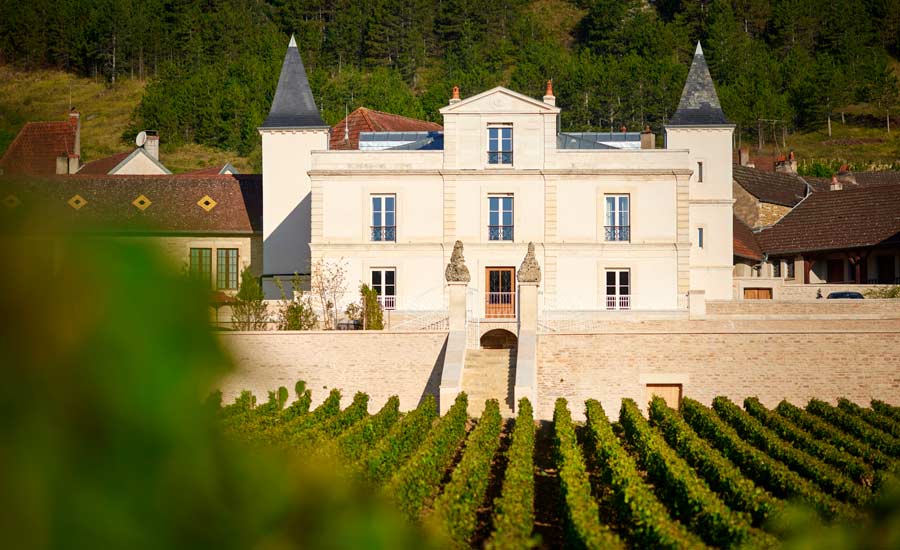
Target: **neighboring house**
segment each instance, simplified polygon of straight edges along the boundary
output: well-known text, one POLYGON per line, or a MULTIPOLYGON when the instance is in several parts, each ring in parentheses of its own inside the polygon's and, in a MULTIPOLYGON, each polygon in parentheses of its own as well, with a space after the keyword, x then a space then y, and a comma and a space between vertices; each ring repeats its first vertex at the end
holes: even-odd
POLYGON ((74 174, 80 167, 80 115, 78 111, 72 110, 65 121, 29 122, 25 124, 0 158, 0 174, 15 175, 37 175, 74 174))
POLYGON ((734 215, 733 224, 733 232, 734 277, 752 277, 754 274, 754 270, 759 270, 761 263, 765 258, 754 233, 740 218, 734 215))
POLYGON ((329 149, 336 150, 355 150, 360 149, 360 133, 384 132, 402 133, 437 132, 442 131, 442 127, 435 123, 369 109, 361 106, 331 128, 329 144, 329 149))
POLYGON ((842 169, 830 179, 826 178, 814 178, 808 177, 803 179, 808 180, 814 191, 842 190, 877 185, 900 185, 900 171, 876 171, 854 172, 849 171, 846 167, 842 167, 842 169))
POLYGON ((172 173, 159 161, 159 135, 148 135, 144 144, 137 147, 130 153, 121 153, 86 163, 78 172, 79 175, 167 175, 172 173))
POLYGON ((752 167, 735 164, 733 168, 733 180, 734 210, 735 216, 752 229, 774 225, 809 193, 809 187, 803 178, 795 175, 775 172, 766 172, 752 167))
POLYGON ((358 281, 370 284, 378 291, 386 308, 409 311, 446 310, 448 299, 443 273, 456 240, 464 242, 472 316, 479 318, 516 318, 516 275, 530 241, 535 244, 542 273, 542 309, 545 313, 581 310, 676 310, 684 307, 688 290, 703 290, 710 299, 732 299, 732 125, 725 119, 699 44, 678 108, 666 130, 667 149, 619 149, 596 146, 598 139, 563 140, 557 130, 559 113, 551 88, 541 101, 500 87, 461 100, 457 90, 443 109, 443 139, 386 150, 329 150, 329 128, 320 118, 293 38, 285 59, 269 118, 262 125, 264 193, 264 249, 266 288, 271 293, 273 277, 307 272, 315 261, 344 262, 350 288, 358 281))
POLYGON ((239 175, 240 173, 231 163, 227 163, 220 167, 209 167, 181 173, 180 175, 239 175))
POLYGON ((261 275, 262 229, 262 190, 260 176, 97 176, 75 175, 66 177, 38 177, 16 178, 5 183, 1 207, 7 217, 26 216, 36 213, 45 223, 29 232, 29 239, 44 243, 52 249, 49 257, 54 258, 66 253, 65 241, 75 236, 99 238, 121 238, 153 244, 163 250, 174 266, 204 280, 211 289, 233 294, 238 290, 241 270, 249 264, 257 275, 261 275))

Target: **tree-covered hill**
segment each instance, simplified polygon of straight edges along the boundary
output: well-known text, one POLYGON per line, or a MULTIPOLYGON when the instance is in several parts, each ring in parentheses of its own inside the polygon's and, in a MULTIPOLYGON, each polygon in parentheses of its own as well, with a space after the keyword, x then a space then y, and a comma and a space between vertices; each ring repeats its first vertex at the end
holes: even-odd
POLYGON ((726 114, 750 137, 760 128, 784 127, 791 131, 826 128, 829 119, 852 105, 866 123, 881 124, 900 107, 897 82, 889 62, 900 53, 900 0, 582 0, 29 0, 0 0, 0 62, 27 69, 53 67, 114 82, 126 78, 151 79, 134 114, 133 128, 156 128, 172 143, 195 142, 252 154, 260 142, 256 129, 268 110, 289 35, 295 33, 325 120, 332 124, 359 105, 439 121, 438 108, 445 105, 454 84, 467 96, 499 84, 539 97, 545 80, 552 77, 566 130, 587 130, 664 124, 676 106, 696 40, 702 41, 726 114))

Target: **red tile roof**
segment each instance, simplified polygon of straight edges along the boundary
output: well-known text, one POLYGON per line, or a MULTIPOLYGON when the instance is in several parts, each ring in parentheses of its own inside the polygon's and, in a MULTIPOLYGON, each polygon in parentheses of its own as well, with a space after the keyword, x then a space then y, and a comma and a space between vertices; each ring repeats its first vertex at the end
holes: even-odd
POLYGON ((131 176, 86 176, 77 174, 72 176, 22 177, 5 181, 1 201, 12 195, 18 204, 12 208, 0 204, 0 209, 11 216, 36 210, 41 220, 52 220, 60 225, 56 229, 69 232, 134 233, 248 234, 262 231, 262 179, 260 175, 181 176, 177 175, 131 176), (142 195, 150 201, 150 206, 141 211, 131 203, 142 195), (197 203, 207 196, 217 203, 208 211, 197 203), (77 194, 85 203, 78 209, 72 208, 68 203, 77 194))
POLYGON ((56 158, 62 156, 68 156, 75 153, 76 130, 74 119, 69 119, 73 121, 27 122, 9 146, 0 160, 0 168, 6 174, 41 175, 51 175, 56 173, 56 158))
POLYGON ((799 177, 794 175, 772 172, 767 172, 754 168, 738 165, 733 165, 733 179, 749 193, 762 202, 787 206, 795 206, 807 193, 807 184, 799 177))
POLYGON ((120 153, 86 163, 77 173, 80 175, 106 175, 121 162, 131 154, 131 152, 123 152, 125 153, 120 153))
POLYGON ((762 260, 763 254, 750 227, 735 216, 733 219, 733 254, 736 256, 753 260, 762 260))
POLYGON ((763 251, 769 254, 784 254, 801 252, 835 250, 896 243, 900 245, 900 185, 875 185, 835 191, 812 193, 772 227, 757 233, 756 237, 763 251))
POLYGON ((330 149, 345 150, 355 150, 359 148, 359 132, 442 131, 442 126, 432 122, 419 120, 399 115, 372 110, 361 106, 332 128, 330 140, 330 149), (349 140, 345 140, 345 126, 348 130, 349 140))
MULTIPOLYGON (((848 189, 867 186, 890 185, 900 185, 900 171, 867 171, 863 172, 848 172, 840 173, 836 176, 844 189, 848 189)), ((830 178, 806 177, 806 181, 809 182, 815 191, 829 191, 832 182, 830 178)))

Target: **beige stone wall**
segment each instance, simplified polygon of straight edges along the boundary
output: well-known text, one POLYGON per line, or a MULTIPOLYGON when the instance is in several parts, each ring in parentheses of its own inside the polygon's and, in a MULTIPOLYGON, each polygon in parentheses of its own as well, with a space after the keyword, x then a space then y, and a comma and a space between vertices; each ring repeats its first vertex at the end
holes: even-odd
POLYGON ((718 394, 739 402, 748 396, 758 396, 766 406, 775 406, 782 398, 802 406, 813 396, 833 402, 841 396, 862 404, 876 398, 900 405, 900 321, 842 321, 838 326, 834 321, 768 322, 680 322, 656 323, 634 332, 578 335, 564 334, 539 335, 537 418, 550 418, 556 397, 566 397, 576 417, 583 418, 583 402, 589 398, 599 399, 610 416, 617 416, 622 397, 631 397, 643 405, 647 384, 682 383, 684 394, 708 404, 718 394))
POLYGON ((757 223, 759 218, 758 199, 752 195, 736 182, 733 182, 733 189, 734 203, 733 208, 735 216, 751 228, 757 227, 757 223))
POLYGON ((375 413, 391 395, 399 395, 401 411, 413 409, 426 394, 438 395, 446 332, 421 332, 317 331, 309 332, 224 333, 220 337, 223 345, 231 353, 236 369, 220 383, 224 401, 229 403, 243 390, 253 391, 258 401, 265 401, 268 392, 284 385, 293 393, 295 381, 304 380, 312 391, 313 407, 322 402, 333 387, 342 390, 342 405, 349 405, 356 391, 364 391, 370 395, 369 411, 375 413))
POLYGON ((757 223, 759 227, 770 226, 777 222, 792 209, 785 206, 770 203, 760 202, 759 205, 759 211, 757 223))
POLYGON ((900 299, 822 300, 793 300, 789 301, 773 300, 707 301, 707 313, 710 317, 747 316, 829 316, 833 317, 862 316, 882 318, 900 319, 900 299))

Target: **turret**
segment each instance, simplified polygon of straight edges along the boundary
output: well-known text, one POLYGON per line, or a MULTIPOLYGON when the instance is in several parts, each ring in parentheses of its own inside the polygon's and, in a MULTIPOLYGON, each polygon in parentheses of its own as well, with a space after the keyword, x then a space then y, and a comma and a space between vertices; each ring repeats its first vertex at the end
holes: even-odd
POLYGON ((666 147, 672 149, 688 149, 692 174, 689 187, 689 213, 688 232, 690 247, 690 290, 704 290, 708 299, 732 299, 733 246, 732 227, 732 135, 735 127, 727 119, 722 109, 701 47, 698 43, 677 110, 666 127, 666 147))
POLYGON ((308 274, 310 270, 311 204, 311 185, 309 175, 312 151, 327 149, 330 129, 322 119, 316 106, 302 59, 295 40, 292 35, 283 63, 276 91, 269 114, 259 129, 262 139, 263 191, 263 284, 267 297, 277 297, 273 277, 289 278, 293 273, 308 274))

